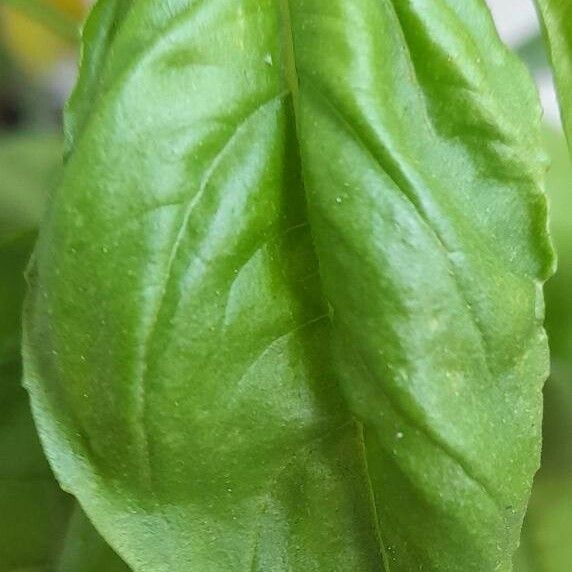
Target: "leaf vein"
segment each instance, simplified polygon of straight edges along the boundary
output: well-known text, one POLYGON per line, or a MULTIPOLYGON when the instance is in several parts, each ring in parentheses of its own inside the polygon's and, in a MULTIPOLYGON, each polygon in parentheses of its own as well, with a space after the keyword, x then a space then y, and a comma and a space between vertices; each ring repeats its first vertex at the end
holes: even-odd
POLYGON ((138 376, 136 391, 136 406, 140 429, 140 446, 143 462, 144 477, 151 489, 153 488, 152 467, 146 418, 147 400, 146 396, 147 390, 148 365, 151 347, 165 301, 167 290, 172 277, 175 261, 187 230, 192 213, 204 194, 212 177, 228 150, 239 135, 249 120, 269 106, 280 100, 285 96, 282 92, 260 103, 250 112, 240 119, 234 129, 232 134, 223 144, 205 171, 198 190, 187 203, 176 237, 170 250, 157 302, 142 344, 141 366, 138 376))
POLYGON ((309 82, 306 84, 322 99, 360 147, 389 178, 394 185, 413 208, 423 226, 428 229, 443 254, 455 287, 465 306, 477 334, 483 357, 483 363, 489 376, 493 377, 489 361, 489 348, 485 333, 460 279, 456 268, 451 260, 451 253, 440 233, 435 228, 430 219, 416 199, 412 190, 414 185, 400 167, 395 159, 391 157, 391 151, 383 145, 384 157, 379 157, 365 136, 359 133, 342 111, 340 107, 336 104, 320 89, 313 83, 309 82))

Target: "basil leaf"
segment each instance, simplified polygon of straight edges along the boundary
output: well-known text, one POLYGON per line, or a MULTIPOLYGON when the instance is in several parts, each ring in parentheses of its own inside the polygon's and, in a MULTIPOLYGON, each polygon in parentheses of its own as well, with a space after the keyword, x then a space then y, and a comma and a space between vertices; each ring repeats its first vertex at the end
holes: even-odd
POLYGON ((83 47, 81 61, 81 73, 66 109, 64 129, 66 136, 66 155, 73 146, 75 135, 82 128, 94 107, 93 102, 102 88, 103 82, 101 75, 108 55, 108 50, 113 41, 116 32, 131 6, 132 0, 106 0, 95 5, 82 31, 82 37, 83 47))
POLYGON ((85 572, 92 570, 126 570, 125 565, 98 536, 91 525, 83 525, 81 530, 69 525, 71 510, 80 511, 72 497, 62 491, 53 476, 41 449, 32 418, 26 393, 21 386, 20 317, 25 288, 24 273, 36 236, 36 226, 43 208, 45 191, 54 175, 61 150, 60 138, 53 136, 31 135, 3 138, 0 144, 0 162, 2 177, 0 184, 0 469, 0 569, 4 571, 21 570, 85 572), (62 545, 66 553, 65 561, 60 565, 62 545), (77 553, 74 558, 70 553, 72 545, 77 553), (95 547, 88 554, 84 546, 95 547), (101 568, 91 568, 99 561, 101 568))
POLYGON ((543 24, 544 36, 546 41, 549 58, 553 67, 561 113, 566 135, 570 146, 572 139, 572 14, 572 5, 566 0, 535 0, 543 24))
MULTIPOLYGON (((539 140, 540 109, 529 76, 501 43, 482 1, 258 0, 159 3, 144 0, 131 5, 92 46, 106 55, 87 59, 78 85, 94 83, 89 112, 80 87, 71 106, 67 168, 41 232, 26 313, 25 375, 44 446, 63 487, 73 492, 103 535, 134 570, 509 570, 539 453, 541 388, 548 370, 541 285, 553 268, 541 182, 545 164, 539 140)), ((103 0, 94 13, 96 24, 113 3, 103 0)))

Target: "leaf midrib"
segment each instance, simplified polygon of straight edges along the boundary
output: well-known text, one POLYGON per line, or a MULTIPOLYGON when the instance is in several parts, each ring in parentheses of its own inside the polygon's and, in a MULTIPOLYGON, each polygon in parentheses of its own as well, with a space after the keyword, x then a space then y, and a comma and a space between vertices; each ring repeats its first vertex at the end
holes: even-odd
MULTIPOLYGON (((296 141, 298 148, 302 182, 304 195, 306 194, 305 187, 303 161, 301 153, 299 121, 300 108, 299 99, 299 74, 297 69, 294 36, 290 6, 290 0, 279 0, 284 74, 287 90, 291 93, 292 100, 295 126, 294 126, 296 141)), ((368 489, 368 495, 371 505, 372 520, 379 551, 379 557, 383 565, 384 572, 390 572, 389 560, 381 532, 378 509, 373 490, 373 485, 368 465, 364 429, 363 425, 353 417, 350 412, 350 417, 359 429, 360 449, 359 454, 361 458, 364 474, 368 489)), ((319 258, 316 252, 316 259, 318 263, 318 274, 320 274, 319 258)), ((322 297, 326 297, 322 290, 322 297)))

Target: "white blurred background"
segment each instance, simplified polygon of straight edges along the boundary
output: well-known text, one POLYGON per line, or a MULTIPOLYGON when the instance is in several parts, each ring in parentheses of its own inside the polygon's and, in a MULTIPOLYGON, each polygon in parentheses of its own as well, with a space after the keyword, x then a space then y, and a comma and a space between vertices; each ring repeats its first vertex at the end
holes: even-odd
MULTIPOLYGON (((501 36, 507 44, 516 49, 520 49, 539 35, 539 23, 532 0, 486 0, 492 12, 501 36)), ((538 86, 547 121, 555 125, 559 125, 559 112, 551 76, 549 70, 545 68, 536 71, 535 76, 538 86)))

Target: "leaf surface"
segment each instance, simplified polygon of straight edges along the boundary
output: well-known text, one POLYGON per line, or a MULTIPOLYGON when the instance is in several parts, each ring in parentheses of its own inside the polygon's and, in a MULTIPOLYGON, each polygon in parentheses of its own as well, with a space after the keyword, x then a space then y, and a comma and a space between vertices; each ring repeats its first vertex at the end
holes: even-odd
POLYGON ((443 0, 274 0, 137 2, 118 13, 116 2, 102 0, 93 13, 80 83, 68 112, 68 156, 65 174, 41 231, 26 314, 26 378, 44 445, 62 486, 75 494, 98 529, 135 571, 202 570, 509 570, 539 453, 541 388, 548 369, 541 286, 552 270, 552 253, 546 230, 546 207, 541 185, 544 166, 538 132, 539 108, 529 76, 500 42, 483 2, 443 0))

